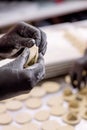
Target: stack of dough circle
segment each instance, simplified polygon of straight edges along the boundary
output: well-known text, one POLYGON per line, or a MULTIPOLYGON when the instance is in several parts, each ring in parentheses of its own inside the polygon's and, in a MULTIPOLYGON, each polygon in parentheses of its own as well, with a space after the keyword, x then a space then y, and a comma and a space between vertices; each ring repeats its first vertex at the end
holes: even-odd
POLYGON ((34 118, 39 121, 43 121, 48 120, 50 115, 49 111, 45 110, 41 110, 39 111, 35 114, 34 118))
POLYGON ((42 127, 41 125, 42 130, 58 130, 59 126, 60 126, 58 122, 54 120, 47 120, 49 121, 45 121, 42 125, 42 127))
POLYGON ((41 107, 42 103, 41 99, 39 98, 31 98, 29 99, 25 102, 26 106, 27 107, 31 109, 35 109, 41 107))
POLYGON ((24 124, 30 122, 32 118, 30 114, 29 113, 21 112, 22 113, 18 113, 15 118, 15 121, 20 124, 24 124))
POLYGON ((6 103, 6 105, 7 109, 13 111, 18 110, 22 108, 22 103, 19 101, 13 100, 11 101, 6 103))
POLYGON ((35 97, 41 97, 45 96, 46 92, 42 87, 36 87, 32 89, 30 93, 30 96, 35 97))
POLYGON ((66 113, 66 109, 62 106, 55 106, 51 107, 51 109, 50 113, 54 116, 61 116, 65 114, 66 113))
POLYGON ((48 81, 42 84, 43 89, 44 88, 47 93, 52 93, 56 92, 60 89, 60 85, 58 83, 50 81, 48 81))
POLYGON ((12 118, 10 114, 6 113, 2 113, 4 114, 0 114, 0 125, 4 125, 8 124, 12 122, 12 118))

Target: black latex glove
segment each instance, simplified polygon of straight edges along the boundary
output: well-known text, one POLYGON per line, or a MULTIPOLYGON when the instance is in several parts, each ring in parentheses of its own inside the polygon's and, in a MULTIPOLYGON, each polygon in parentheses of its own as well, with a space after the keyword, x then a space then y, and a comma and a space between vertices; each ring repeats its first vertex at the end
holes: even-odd
POLYGON ((2 99, 6 99, 10 97, 11 97, 24 93, 28 93, 39 81, 43 79, 45 72, 44 62, 42 54, 39 54, 39 57, 37 63, 25 69, 26 68, 23 68, 24 65, 29 55, 29 49, 25 48, 25 49, 22 54, 17 57, 14 61, 9 63, 2 67, 0 67, 0 100, 2 99))
POLYGON ((46 36, 44 32, 37 28, 33 26, 23 22, 22 22, 20 23, 19 23, 16 25, 11 29, 2 37, 0 39, 0 57, 3 58, 9 58, 18 56, 23 51, 24 47, 28 47, 29 48, 33 46, 35 43, 39 48, 39 53, 42 53, 44 56, 47 46, 46 36))
POLYGON ((85 87, 86 83, 87 73, 85 73, 84 74, 84 70, 86 72, 87 70, 87 55, 84 55, 83 57, 77 60, 74 64, 70 73, 71 78, 71 82, 74 88, 79 88, 80 90, 81 86, 82 81, 83 82, 85 87), (74 83, 74 81, 77 81, 77 84, 74 83))

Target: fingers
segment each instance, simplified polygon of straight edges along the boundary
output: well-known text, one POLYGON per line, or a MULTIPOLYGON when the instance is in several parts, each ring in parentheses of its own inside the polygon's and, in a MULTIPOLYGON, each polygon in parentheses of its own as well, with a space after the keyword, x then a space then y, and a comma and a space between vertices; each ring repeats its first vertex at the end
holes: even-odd
POLYGON ((8 63, 5 67, 9 67, 15 69, 20 69, 18 70, 23 69, 24 65, 26 62, 29 56, 29 49, 27 48, 25 48, 21 55, 20 55, 16 58, 17 59, 12 62, 8 63))
POLYGON ((36 85, 39 81, 43 79, 45 75, 45 68, 43 56, 40 54, 38 59, 37 63, 33 65, 26 69, 25 70, 25 71, 27 75, 27 77, 29 77, 30 78, 31 76, 31 82, 32 86, 36 85))
POLYGON ((46 51, 47 47, 47 39, 46 34, 42 31, 40 29, 41 35, 41 42, 39 46, 39 52, 40 52, 44 55, 46 51))
POLYGON ((39 29, 38 29, 35 27, 29 24, 22 22, 16 25, 18 26, 15 27, 15 31, 21 36, 27 38, 33 38, 35 40, 35 44, 38 46, 40 43, 41 39, 41 35, 39 29))
POLYGON ((29 48, 33 46, 35 44, 35 40, 31 38, 23 38, 21 36, 18 43, 16 43, 16 48, 25 47, 29 47, 29 48))
POLYGON ((23 69, 24 65, 29 57, 29 49, 27 48, 25 48, 21 55, 18 56, 14 62, 15 62, 15 66, 17 66, 21 69, 23 69))

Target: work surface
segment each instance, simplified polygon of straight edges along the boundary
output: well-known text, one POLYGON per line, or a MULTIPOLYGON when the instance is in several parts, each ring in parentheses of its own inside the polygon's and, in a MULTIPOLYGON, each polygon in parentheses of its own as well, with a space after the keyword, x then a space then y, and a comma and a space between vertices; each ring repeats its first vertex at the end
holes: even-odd
MULTIPOLYGON (((61 86, 59 88, 55 88, 54 90, 49 91, 49 93, 45 92, 47 93, 43 93, 39 92, 42 91, 41 88, 42 87, 39 87, 39 91, 36 94, 35 91, 31 92, 31 95, 30 93, 25 96, 25 95, 21 97, 19 96, 20 97, 15 97, 12 99, 11 99, 4 101, 0 102, 0 106, 1 104, 5 106, 6 104, 6 108, 5 112, 9 114, 8 117, 7 121, 6 122, 11 126, 15 126, 19 129, 14 129, 16 130, 21 129, 19 130, 23 130, 25 123, 25 125, 29 124, 28 125, 32 122, 34 126, 33 126, 31 127, 33 130, 33 127, 36 128, 34 130, 42 130, 42 125, 45 121, 46 120, 52 120, 56 121, 57 124, 58 122, 58 127, 60 128, 56 129, 52 129, 53 130, 61 130, 59 129, 68 124, 64 123, 62 116, 64 113, 61 114, 57 116, 56 114, 56 116, 52 114, 51 110, 52 106, 51 107, 52 103, 54 103, 56 102, 51 100, 51 102, 47 104, 47 103, 49 100, 49 99, 54 97, 54 99, 56 95, 58 97, 55 100, 58 98, 59 98, 58 103, 58 105, 61 104, 62 99, 61 96, 64 88, 68 86, 70 87, 70 85, 66 84, 64 80, 64 78, 57 78, 53 79, 49 80, 49 81, 53 82, 52 81, 57 83, 59 83, 57 84, 61 86), (50 113, 46 116, 48 117, 41 118, 40 120, 44 120, 42 121, 36 121, 39 120, 39 119, 36 119, 36 114, 38 111, 42 111, 42 109, 44 114, 44 111, 50 113), (41 105, 39 107, 38 104, 36 108, 35 109, 35 105, 32 104, 36 102, 34 101, 31 103, 29 103, 33 105, 27 105, 26 100, 28 103, 30 99, 33 99, 31 98, 38 99, 38 97, 41 101, 41 105), (24 116, 27 112, 27 117, 29 113, 29 119, 26 119, 26 118, 20 122, 20 120, 18 123, 17 116, 20 113, 24 113, 24 116), (20 101, 21 103, 21 108, 19 104, 18 110, 17 107, 16 109, 17 103, 15 107, 15 104, 14 107, 10 106, 9 107, 9 102, 14 103, 14 99, 16 101, 20 101), (11 120, 9 123, 8 119, 9 121, 9 116, 11 116, 11 120), (24 124, 22 123, 24 122, 24 124)), ((82 119, 76 126, 73 126, 75 130, 86 130, 87 128, 87 121, 82 119)), ((65 102, 63 102, 63 106, 66 110, 68 113, 67 104, 66 102, 65 102)), ((3 130, 4 126, 6 127, 8 125, 0 125, 0 130, 3 130)), ((41 86, 42 86, 45 81, 44 82, 39 84, 40 85, 38 86, 41 86)), ((22 114, 21 118, 23 119, 24 117, 22 114)), ((28 127, 28 128, 24 130, 28 130, 29 126, 28 127)), ((43 117, 45 114, 43 116, 43 113, 41 117, 43 117)), ((1 121, 3 119, 0 119, 0 123, 1 121)), ((0 116, 1 118, 1 114, 2 114, 1 112, 0 116)), ((75 93, 75 90, 71 90, 74 91, 75 93)), ((53 127, 55 128, 55 126, 53 127)), ((4 129, 6 130, 6 128, 4 129)), ((10 128, 8 129, 10 130, 10 128)), ((47 128, 46 130, 48 130, 47 128)), ((70 128, 69 130, 71 130, 70 128)))

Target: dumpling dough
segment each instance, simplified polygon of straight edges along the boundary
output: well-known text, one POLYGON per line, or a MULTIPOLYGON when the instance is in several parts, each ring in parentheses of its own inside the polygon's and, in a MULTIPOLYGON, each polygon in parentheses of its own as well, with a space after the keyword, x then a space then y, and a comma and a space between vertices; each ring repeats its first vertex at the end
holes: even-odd
POLYGON ((50 81, 48 81, 42 84, 43 89, 44 88, 47 93, 52 93, 56 92, 60 89, 60 85, 58 83, 50 81))
POLYGON ((42 111, 38 111, 35 115, 35 119, 39 121, 44 121, 48 120, 50 115, 49 111, 45 110, 40 110, 42 111))
POLYGON ((38 56, 38 47, 35 45, 29 49, 30 53, 29 57, 27 61, 24 66, 25 68, 32 65, 33 64, 37 62, 38 56))

